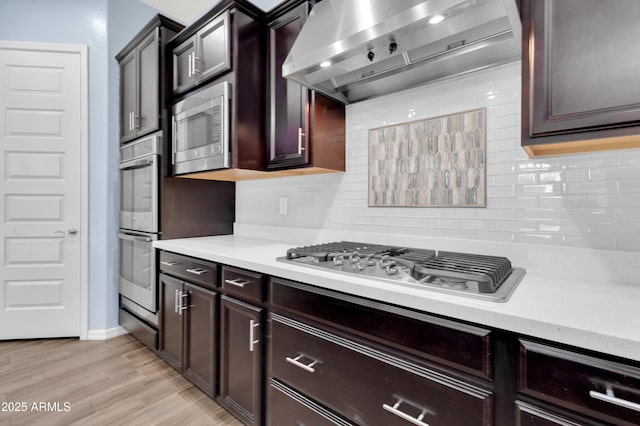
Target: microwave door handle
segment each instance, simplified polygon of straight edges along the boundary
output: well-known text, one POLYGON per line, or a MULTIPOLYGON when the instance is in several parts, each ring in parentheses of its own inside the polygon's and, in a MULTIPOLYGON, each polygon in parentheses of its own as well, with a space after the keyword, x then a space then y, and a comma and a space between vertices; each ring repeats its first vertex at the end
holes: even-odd
POLYGON ((119 167, 120 170, 130 170, 142 168, 146 167, 151 166, 155 163, 155 159, 153 158, 146 158, 148 159, 137 160, 125 162, 121 163, 119 167))

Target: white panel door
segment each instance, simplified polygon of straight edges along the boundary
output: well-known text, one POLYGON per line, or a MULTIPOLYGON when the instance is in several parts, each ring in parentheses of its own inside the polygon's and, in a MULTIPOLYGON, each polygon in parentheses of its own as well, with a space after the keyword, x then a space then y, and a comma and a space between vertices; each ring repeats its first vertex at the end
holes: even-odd
POLYGON ((0 213, 3 217, 0 232, 0 339, 11 339, 74 336, 81 336, 81 233, 86 231, 81 222, 82 171, 83 111, 84 78, 82 61, 87 59, 78 51, 68 51, 45 45, 15 45, 0 42, 0 182, 0 213))

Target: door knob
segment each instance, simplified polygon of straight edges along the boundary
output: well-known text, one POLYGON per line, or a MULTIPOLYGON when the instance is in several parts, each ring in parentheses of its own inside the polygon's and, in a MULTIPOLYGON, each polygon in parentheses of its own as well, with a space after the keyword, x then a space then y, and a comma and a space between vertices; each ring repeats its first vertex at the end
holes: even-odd
POLYGON ((73 228, 72 228, 65 230, 61 230, 55 231, 56 234, 75 235, 78 233, 77 229, 73 228))

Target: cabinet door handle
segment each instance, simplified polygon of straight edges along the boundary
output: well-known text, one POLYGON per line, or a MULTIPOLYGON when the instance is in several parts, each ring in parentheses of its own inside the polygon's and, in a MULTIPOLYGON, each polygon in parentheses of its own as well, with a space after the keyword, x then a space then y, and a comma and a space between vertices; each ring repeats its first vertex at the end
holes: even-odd
POLYGON ((189 78, 192 77, 193 74, 192 69, 192 54, 194 53, 190 53, 188 56, 188 76, 189 78))
POLYGON ((133 112, 130 112, 128 116, 129 116, 129 131, 132 131, 133 129, 133 112))
POLYGON ((204 274, 208 272, 209 271, 199 268, 194 268, 192 269, 186 269, 187 272, 194 274, 199 276, 204 274))
POLYGON ((301 155, 302 153, 302 151, 306 150, 306 148, 302 146, 302 140, 305 135, 307 134, 303 133, 302 128, 299 128, 298 131, 298 154, 301 155))
POLYGON ((160 261, 160 263, 166 266, 174 266, 180 263, 176 261, 160 261))
POLYGON ((179 293, 179 299, 178 314, 181 315, 184 310, 188 309, 188 305, 185 301, 189 294, 190 293, 181 291, 179 293))
POLYGON ((232 285, 237 287, 244 288, 247 284, 251 284, 250 283, 249 281, 238 278, 237 278, 233 280, 226 279, 224 282, 226 284, 232 285))
POLYGON ((589 392, 590 397, 602 401, 629 409, 640 413, 640 404, 616 397, 613 388, 609 385, 607 385, 606 393, 602 393, 594 391, 589 392))
POLYGON ((196 56, 195 55, 195 51, 193 54, 193 63, 192 67, 193 73, 194 76, 200 74, 200 70, 196 67, 196 61, 200 62, 200 58, 196 56))
POLYGON ((174 299, 174 313, 178 313, 179 295, 179 290, 177 289, 175 290, 174 299))
POLYGON ((311 373, 315 373, 315 368, 312 368, 321 361, 309 357, 303 354, 299 354, 296 358, 286 357, 285 359, 286 361, 302 369, 311 373), (302 358, 307 358, 313 361, 309 364, 305 364, 299 361, 302 358))
POLYGON ((249 351, 252 352, 254 351, 254 345, 260 342, 260 340, 259 339, 255 339, 255 329, 260 326, 260 323, 256 323, 252 318, 249 323, 249 351))
POLYGON ((408 402, 403 399, 396 396, 397 402, 392 406, 385 404, 382 405, 383 409, 407 421, 408 422, 418 426, 429 426, 428 424, 422 421, 424 417, 427 413, 433 414, 430 410, 420 407, 414 404, 408 402), (400 410, 400 404, 406 403, 422 411, 418 417, 414 417, 400 410))

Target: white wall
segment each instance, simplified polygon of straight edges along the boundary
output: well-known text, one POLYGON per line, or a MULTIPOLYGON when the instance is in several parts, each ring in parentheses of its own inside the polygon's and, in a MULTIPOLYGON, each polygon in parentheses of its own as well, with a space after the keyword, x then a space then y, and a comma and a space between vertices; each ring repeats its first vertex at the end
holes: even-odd
POLYGON ((529 243, 640 252, 640 149, 536 159, 529 159, 520 146, 520 63, 516 62, 498 68, 347 106, 347 171, 343 174, 284 178, 238 182, 236 192, 236 220, 238 224, 267 225, 361 231, 521 243, 529 243), (473 109, 487 107, 487 175, 488 195, 486 208, 368 208, 368 129, 386 125, 473 109), (279 197, 288 197, 289 213, 283 216, 278 213, 279 197))

